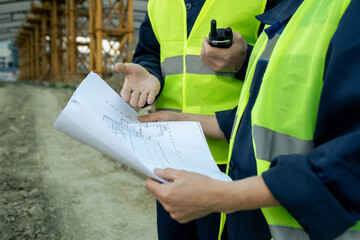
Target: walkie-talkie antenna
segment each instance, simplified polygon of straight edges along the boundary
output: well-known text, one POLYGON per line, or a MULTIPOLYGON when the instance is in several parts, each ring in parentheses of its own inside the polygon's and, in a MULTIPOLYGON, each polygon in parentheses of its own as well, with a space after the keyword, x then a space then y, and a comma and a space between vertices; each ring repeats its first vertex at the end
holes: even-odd
POLYGON ((216 24, 216 20, 213 19, 211 22, 211 29, 210 33, 211 37, 216 37, 217 35, 216 24))

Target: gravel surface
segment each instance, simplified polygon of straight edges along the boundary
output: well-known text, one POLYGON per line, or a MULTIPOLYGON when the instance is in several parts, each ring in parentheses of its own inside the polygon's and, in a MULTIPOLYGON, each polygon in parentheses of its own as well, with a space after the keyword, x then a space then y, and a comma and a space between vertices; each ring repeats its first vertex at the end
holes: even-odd
POLYGON ((144 188, 145 176, 53 129, 53 123, 73 92, 70 88, 37 86, 29 84, 0 82, 0 233, 0 240, 17 239, 71 239, 80 240, 103 239, 146 240, 157 239, 156 226, 155 200, 153 196, 146 192, 144 188))

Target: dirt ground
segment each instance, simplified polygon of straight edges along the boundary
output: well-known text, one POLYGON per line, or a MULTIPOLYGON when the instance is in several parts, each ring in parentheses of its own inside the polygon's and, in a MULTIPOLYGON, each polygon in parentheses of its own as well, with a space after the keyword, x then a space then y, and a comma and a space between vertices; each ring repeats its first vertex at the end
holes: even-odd
POLYGON ((144 190, 145 177, 124 165, 103 155, 95 150, 88 147, 53 129, 53 123, 73 92, 73 90, 60 87, 55 88, 19 83, 0 82, 0 240, 17 239, 69 239, 80 240, 103 239, 146 240, 157 239, 155 209, 155 198, 144 190))

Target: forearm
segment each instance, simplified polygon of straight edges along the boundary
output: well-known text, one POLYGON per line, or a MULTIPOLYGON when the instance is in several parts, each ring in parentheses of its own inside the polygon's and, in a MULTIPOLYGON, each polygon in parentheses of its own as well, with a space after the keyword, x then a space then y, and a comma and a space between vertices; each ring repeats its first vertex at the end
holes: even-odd
POLYGON ((160 111, 155 113, 138 117, 138 119, 142 122, 150 122, 173 121, 196 121, 200 122, 201 125, 203 130, 206 137, 216 138, 221 139, 225 139, 224 133, 221 130, 219 126, 217 121, 216 116, 208 115, 204 115, 185 113, 181 113, 169 111, 160 111))
POLYGON ((219 126, 217 121, 216 116, 210 115, 202 115, 196 114, 182 113, 182 121, 196 121, 200 122, 201 125, 205 135, 207 137, 222 139, 225 139, 224 133, 221 130, 219 126))
POLYGON ((260 176, 255 176, 244 179, 232 182, 222 182, 218 181, 216 185, 215 183, 213 186, 212 194, 217 197, 213 199, 217 199, 212 207, 214 212, 220 212, 231 213, 236 211, 245 210, 256 209, 264 207, 271 207, 280 206, 280 204, 275 198, 266 185, 262 177, 260 176))

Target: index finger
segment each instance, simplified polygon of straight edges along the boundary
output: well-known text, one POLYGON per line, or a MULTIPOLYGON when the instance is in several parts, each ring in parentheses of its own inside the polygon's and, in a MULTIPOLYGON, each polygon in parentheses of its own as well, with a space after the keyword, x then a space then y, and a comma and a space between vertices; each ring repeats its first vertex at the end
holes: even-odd
POLYGON ((130 99, 130 95, 132 90, 130 89, 132 89, 127 82, 127 80, 126 78, 121 91, 120 94, 124 101, 128 102, 130 99))
POLYGON ((161 190, 164 184, 159 182, 156 180, 152 178, 147 178, 145 185, 146 190, 156 196, 158 195, 158 194, 161 190))

